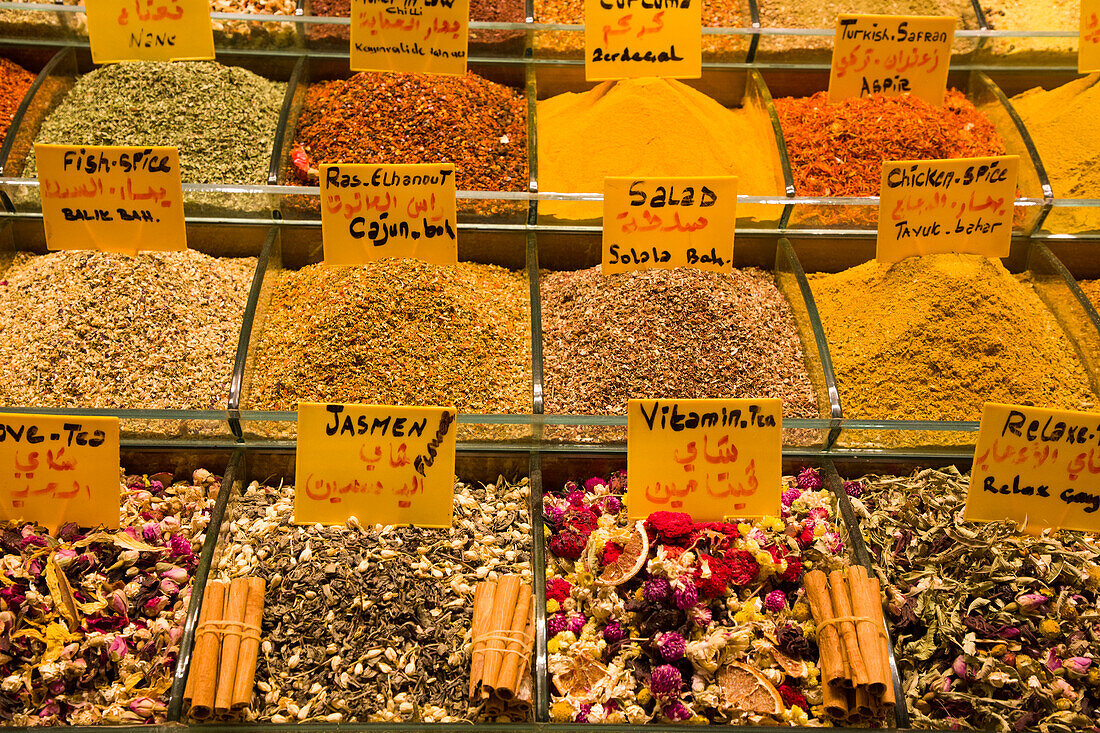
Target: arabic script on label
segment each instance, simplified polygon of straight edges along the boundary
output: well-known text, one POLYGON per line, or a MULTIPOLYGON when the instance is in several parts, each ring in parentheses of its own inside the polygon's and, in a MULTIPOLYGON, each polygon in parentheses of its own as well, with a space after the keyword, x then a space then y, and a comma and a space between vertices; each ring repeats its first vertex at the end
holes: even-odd
POLYGON ((585 74, 588 81, 650 77, 679 78, 701 78, 701 2, 694 0, 585 0, 585 74))
POLYGON ((469 0, 351 0, 351 41, 350 68, 355 71, 388 71, 464 75, 467 69, 469 0))
POLYGON ((1079 73, 1091 73, 1100 70, 1100 0, 1081 0, 1079 39, 1078 68, 1079 73))
POLYGON ((198 60, 215 58, 209 1, 205 0, 86 0, 86 14, 92 57, 95 64, 132 60, 155 61, 198 60))

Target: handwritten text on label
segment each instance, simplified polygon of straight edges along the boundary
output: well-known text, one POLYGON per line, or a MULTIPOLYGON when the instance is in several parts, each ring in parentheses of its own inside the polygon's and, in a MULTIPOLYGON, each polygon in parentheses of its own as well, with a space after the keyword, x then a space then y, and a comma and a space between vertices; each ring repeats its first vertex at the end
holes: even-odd
POLYGON ((1091 73, 1100 70, 1100 0, 1081 0, 1080 15, 1078 66, 1079 73, 1091 73))
POLYGON ((461 75, 466 74, 468 41, 469 0, 351 0, 351 69, 357 71, 388 71, 461 75))
POLYGON ((209 14, 210 6, 207 0, 86 0, 86 11, 90 45, 94 63, 104 63, 131 60, 160 61, 215 59, 213 37, 209 14))
POLYGON ((701 0, 585 0, 586 79, 590 81, 644 77, 697 78, 701 77, 701 0))

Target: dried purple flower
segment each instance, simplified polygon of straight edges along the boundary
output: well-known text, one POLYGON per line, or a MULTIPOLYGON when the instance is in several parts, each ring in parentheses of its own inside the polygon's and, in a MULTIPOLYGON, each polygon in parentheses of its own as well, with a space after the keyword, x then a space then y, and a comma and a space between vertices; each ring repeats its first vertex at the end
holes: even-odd
POLYGON ((682 722, 691 719, 691 712, 681 701, 675 700, 665 706, 662 710, 664 716, 673 722, 682 722))
POLYGON ((565 613, 557 613, 547 617, 547 636, 551 638, 564 631, 568 628, 568 622, 565 613))
POLYGON ((161 534, 159 522, 147 522, 142 528, 142 536, 145 541, 151 543, 159 541, 161 534))
POLYGON ((589 715, 591 711, 592 705, 591 703, 585 703, 579 707, 574 720, 578 723, 589 723, 589 715))
POLYGON ((670 596, 672 589, 670 583, 666 578, 658 576, 653 576, 646 580, 643 586, 643 597, 646 602, 651 603, 658 603, 664 601, 670 596))
POLYGON ((796 480, 798 487, 807 490, 819 490, 822 486, 822 481, 818 473, 815 469, 809 467, 804 469, 797 475, 796 480))
POLYGON ((607 481, 601 477, 593 477, 585 481, 584 487, 586 491, 590 491, 595 488, 601 486, 605 486, 607 483, 607 481))
POLYGON ((698 600, 698 593, 695 584, 690 581, 684 581, 681 586, 676 588, 675 593, 675 603, 677 607, 682 610, 687 610, 695 606, 698 600))
POLYGON ((623 507, 621 500, 615 496, 606 496, 601 503, 601 508, 604 513, 614 515, 619 513, 623 507))
POLYGON ((789 488, 784 491, 781 496, 781 502, 784 507, 789 507, 802 495, 803 491, 798 488, 789 488))
POLYGON ((690 611, 690 616, 692 621, 696 626, 705 627, 713 621, 713 615, 711 610, 708 606, 702 605, 697 605, 690 611))
POLYGON ((649 687, 652 694, 657 697, 670 698, 678 697, 683 684, 683 679, 680 671, 674 666, 666 664, 656 667, 651 674, 649 687))
POLYGON ((618 622, 612 621, 605 626, 602 633, 604 640, 609 644, 614 644, 623 641, 626 637, 626 632, 618 622))
POLYGON ((764 605, 770 612, 777 613, 787 608, 787 599, 785 593, 780 590, 774 590, 767 594, 764 605))
POLYGON ((670 662, 676 662, 683 658, 686 651, 686 641, 680 633, 676 632, 667 632, 658 635, 656 639, 657 648, 665 661, 670 662))
POLYGON ((1086 675, 1088 672, 1093 660, 1086 657, 1075 656, 1062 660, 1062 667, 1069 673, 1073 675, 1086 675))
POLYGON ((847 495, 853 498, 859 498, 863 492, 862 484, 858 481, 845 481, 843 485, 847 495))
POLYGON ((554 530, 560 527, 562 519, 565 514, 565 510, 561 508, 550 506, 545 509, 544 516, 544 521, 547 526, 554 530))
POLYGON ((581 614, 572 614, 568 617, 567 626, 568 630, 579 636, 582 632, 586 622, 586 618, 581 614))

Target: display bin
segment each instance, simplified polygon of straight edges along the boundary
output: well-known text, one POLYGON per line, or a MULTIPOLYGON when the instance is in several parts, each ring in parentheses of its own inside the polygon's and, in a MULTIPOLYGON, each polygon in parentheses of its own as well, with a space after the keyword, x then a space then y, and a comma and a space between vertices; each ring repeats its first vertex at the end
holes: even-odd
MULTIPOLYGON (((4 58, 18 65, 37 77, 55 54, 55 50, 47 47, 31 46, 16 47, 8 45, 0 54, 4 58)), ((30 88, 12 112, 12 118, 19 112, 19 108, 28 104, 30 88)), ((3 144, 5 137, 0 139, 0 148, 3 144)), ((9 123, 13 120, 9 119, 9 123)))
POLYGON ((63 2, 40 2, 36 0, 11 0, 6 7, 0 10, 0 36, 20 42, 35 41, 63 42, 77 38, 73 18, 75 14, 84 12, 74 0, 63 2))
POLYGON ((1042 10, 1005 0, 976 0, 982 27, 990 30, 973 58, 974 65, 986 66, 1029 67, 1036 66, 1076 68, 1078 50, 1079 4, 1071 2, 1056 2, 1042 5, 1042 10))

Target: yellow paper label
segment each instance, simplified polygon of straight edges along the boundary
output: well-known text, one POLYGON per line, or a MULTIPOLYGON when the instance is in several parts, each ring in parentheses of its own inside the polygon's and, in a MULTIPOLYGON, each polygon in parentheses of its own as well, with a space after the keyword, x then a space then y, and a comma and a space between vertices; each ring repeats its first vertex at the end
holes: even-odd
POLYGON ((908 93, 939 107, 943 104, 957 18, 946 16, 917 16, 840 14, 837 21, 828 92, 829 102, 836 102, 851 97, 866 97, 876 93, 891 96, 908 93))
POLYGON ((991 257, 1005 257, 1009 252, 1019 161, 1017 156, 921 161, 888 161, 882 167, 876 259, 889 264, 914 255, 951 252, 978 254, 991 257))
POLYGON ((777 399, 630 400, 628 404, 627 485, 626 501, 630 518, 643 519, 655 511, 689 512, 696 521, 720 521, 727 517, 779 515, 782 474, 782 403, 777 399))
POLYGON ((209 0, 85 0, 91 54, 95 64, 131 60, 156 61, 215 59, 209 0))
POLYGON ((68 146, 35 144, 35 153, 46 240, 50 250, 85 249, 133 254, 139 250, 178 251, 187 249, 180 168, 177 147, 97 146, 68 146))
POLYGON ((294 521, 298 524, 341 524, 354 515, 362 524, 411 525, 427 527, 451 527, 456 447, 456 412, 454 408, 300 403, 298 409, 298 432, 294 521))
POLYGON ((322 232, 325 263, 333 265, 357 265, 389 257, 416 258, 432 264, 452 265, 457 263, 457 235, 456 190, 453 164, 372 165, 368 164, 322 164, 319 168, 322 209, 322 232))
POLYGON ((965 519, 980 521, 1012 520, 1031 532, 1050 527, 1095 532, 1100 531, 1100 414, 994 403, 986 403, 983 410, 965 512, 965 519))
POLYGON ((678 78, 701 78, 701 3, 685 0, 644 2, 640 0, 585 0, 585 79, 590 81, 647 77, 678 78))
POLYGON ((649 178, 609 177, 605 179, 604 200, 602 273, 606 275, 641 269, 690 267, 716 272, 731 272, 736 211, 737 176, 702 178, 683 177, 649 178))
POLYGON ((35 521, 52 529, 68 522, 74 522, 83 527, 118 528, 120 509, 119 451, 119 421, 112 417, 51 416, 18 414, 0 414, 0 469, 5 472, 4 480, 0 482, 0 521, 35 521))
POLYGON ((1081 0, 1078 65, 1078 73, 1088 73, 1100 71, 1100 0, 1081 0))
POLYGON ((464 75, 467 67, 469 0, 351 0, 351 39, 350 68, 354 71, 386 71, 464 75))

